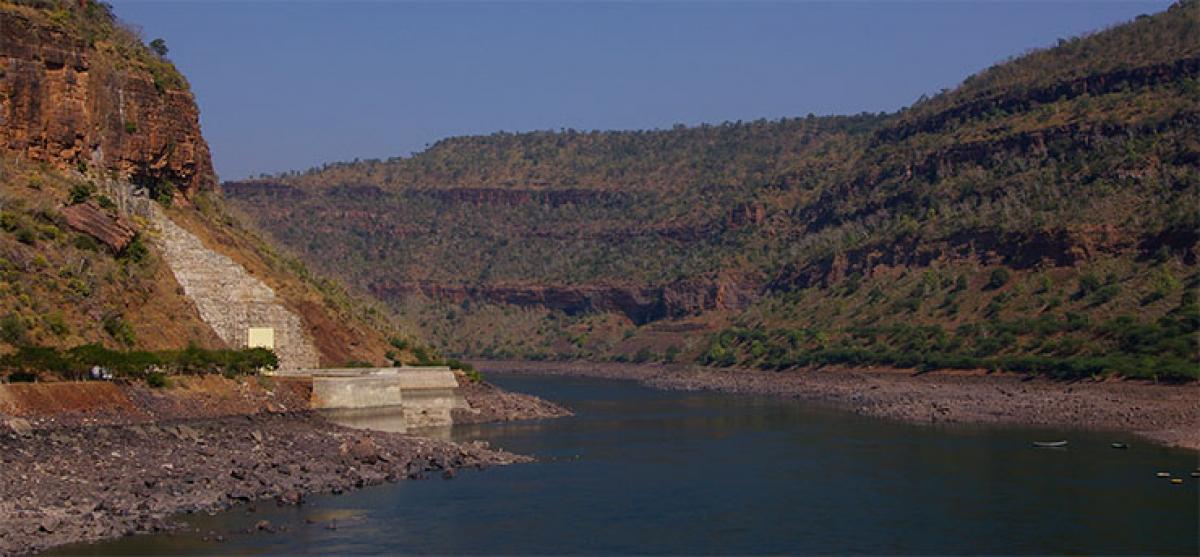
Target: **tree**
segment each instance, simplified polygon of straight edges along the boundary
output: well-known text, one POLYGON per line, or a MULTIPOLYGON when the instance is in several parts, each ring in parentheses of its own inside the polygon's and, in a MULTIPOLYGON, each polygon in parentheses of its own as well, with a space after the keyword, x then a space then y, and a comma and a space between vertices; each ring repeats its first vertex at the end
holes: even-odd
POLYGON ((160 57, 165 57, 169 51, 164 39, 160 38, 156 38, 149 43, 149 47, 154 53, 160 57))

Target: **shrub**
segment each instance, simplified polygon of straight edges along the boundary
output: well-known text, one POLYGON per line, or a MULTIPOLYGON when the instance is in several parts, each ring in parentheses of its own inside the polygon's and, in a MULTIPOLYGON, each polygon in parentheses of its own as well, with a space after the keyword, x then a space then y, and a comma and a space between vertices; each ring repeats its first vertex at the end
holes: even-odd
POLYGON ((177 192, 176 187, 170 181, 158 181, 153 183, 149 190, 150 197, 165 207, 170 207, 177 192))
POLYGON ((635 363, 644 363, 656 359, 654 354, 649 348, 643 347, 636 352, 631 360, 635 363))
POLYGON ((89 251, 100 251, 100 244, 91 236, 83 234, 77 234, 72 241, 72 244, 79 249, 89 251))
POLYGON ((69 194, 69 204, 73 205, 85 202, 93 196, 94 188, 91 184, 83 183, 79 183, 71 187, 69 194))
POLYGON ((60 337, 64 336, 69 332, 69 328, 62 314, 58 312, 54 312, 44 316, 44 321, 48 330, 56 336, 60 337))
POLYGON ((867 296, 867 300, 869 304, 874 304, 886 299, 886 295, 878 285, 874 285, 868 292, 867 296))
POLYGON ((1092 293, 1089 299, 1093 305, 1101 305, 1110 301, 1120 293, 1120 286, 1116 284, 1109 284, 1099 288, 1092 293))
POLYGON ((11 313, 0 319, 0 338, 6 342, 13 345, 24 344, 27 340, 27 327, 23 320, 17 314, 11 313))
POLYGON ((968 278, 964 275, 960 275, 956 278, 953 292, 958 292, 965 291, 968 287, 968 278))
POLYGON ((126 346, 132 346, 136 341, 135 333, 130 325, 118 314, 109 314, 102 319, 102 329, 115 340, 126 346))
POLYGON ((4 367, 10 371, 36 373, 45 371, 49 372, 62 373, 68 372, 71 367, 71 361, 54 349, 29 345, 22 345, 14 353, 3 356, 4 367))
POLYGON ((707 351, 698 358, 702 364, 726 367, 733 365, 736 361, 736 357, 732 350, 723 345, 720 341, 712 343, 707 351))
POLYGON ((1087 315, 1074 313, 1075 312, 1068 312, 1065 314, 1067 330, 1072 331, 1080 331, 1088 329, 1090 326, 1090 319, 1087 315))
POLYGON ((1049 293, 1053 287, 1053 280, 1048 276, 1044 275, 1039 278, 1039 286, 1036 293, 1041 294, 1049 293))
POLYGON ((989 279, 986 285, 986 289, 993 290, 1001 288, 1010 281, 1011 273, 1007 268, 996 268, 989 275, 989 279))
POLYGON ((119 257, 131 261, 135 263, 139 263, 145 260, 149 254, 149 250, 145 244, 140 233, 135 235, 132 239, 121 252, 119 257))
POLYGON ((24 244, 32 246, 36 244, 36 234, 32 229, 27 226, 22 226, 15 231, 15 236, 18 241, 24 244))
POLYGON ((16 352, 0 357, 0 370, 17 371, 44 371, 56 373, 66 378, 84 379, 93 365, 104 367, 121 377, 150 380, 151 374, 197 374, 222 373, 228 376, 243 375, 278 368, 278 359, 273 351, 263 348, 210 350, 191 346, 183 350, 150 352, 146 351, 115 351, 96 344, 86 344, 62 351, 53 348, 23 345, 16 352))
POLYGON ((462 371, 464 374, 471 382, 476 383, 482 382, 483 379, 481 374, 475 369, 473 365, 467 362, 463 362, 454 358, 446 359, 446 365, 452 369, 462 371))
POLYGON ((1093 273, 1088 272, 1082 275, 1078 280, 1078 287, 1074 297, 1077 299, 1081 299, 1089 295, 1100 288, 1102 284, 1101 280, 1093 273))
POLYGON ((159 372, 149 372, 146 377, 146 381, 147 385, 153 388, 164 388, 168 386, 168 380, 166 374, 159 372))

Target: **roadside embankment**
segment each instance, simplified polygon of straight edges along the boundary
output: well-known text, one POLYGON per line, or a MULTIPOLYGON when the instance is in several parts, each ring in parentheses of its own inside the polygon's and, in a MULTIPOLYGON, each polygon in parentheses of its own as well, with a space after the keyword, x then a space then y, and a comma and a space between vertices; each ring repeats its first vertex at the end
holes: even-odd
POLYGON ((475 361, 475 365, 483 372, 550 374, 637 380, 651 387, 674 390, 708 390, 732 393, 783 397, 831 405, 864 415, 921 423, 997 423, 1060 426, 1132 432, 1167 445, 1200 450, 1200 383, 1178 384, 1157 384, 1141 380, 1122 379, 1061 381, 1012 373, 961 372, 937 372, 918 374, 903 370, 874 368, 866 369, 823 368, 779 372, 681 365, 561 362, 475 361))

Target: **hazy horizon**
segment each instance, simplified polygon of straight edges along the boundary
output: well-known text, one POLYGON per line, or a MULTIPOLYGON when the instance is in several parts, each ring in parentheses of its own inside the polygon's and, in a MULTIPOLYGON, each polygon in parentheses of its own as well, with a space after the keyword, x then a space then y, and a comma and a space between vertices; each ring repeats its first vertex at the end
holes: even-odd
POLYGON ((1042 3, 581 3, 559 4, 526 3, 144 2, 114 1, 117 16, 143 29, 146 40, 163 37, 171 49, 169 56, 189 79, 201 108, 202 124, 222 180, 304 169, 330 162, 409 155, 450 136, 571 128, 582 130, 662 129, 673 126, 818 115, 890 112, 960 83, 965 77, 1027 50, 1165 9, 1170 2, 1042 3))

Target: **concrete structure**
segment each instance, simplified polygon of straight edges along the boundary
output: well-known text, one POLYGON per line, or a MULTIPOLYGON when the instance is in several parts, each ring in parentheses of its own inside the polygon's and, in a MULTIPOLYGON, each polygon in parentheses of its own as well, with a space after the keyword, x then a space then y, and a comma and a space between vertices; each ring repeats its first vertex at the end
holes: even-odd
POLYGON ((466 402, 458 392, 458 384, 453 371, 447 367, 404 367, 384 368, 354 368, 287 370, 272 372, 273 375, 287 377, 312 377, 312 408, 330 416, 336 420, 345 420, 350 423, 359 422, 369 418, 387 418, 390 430, 403 432, 410 428, 436 427, 452 425, 451 411, 455 408, 467 408, 466 402))
POLYGON ((285 306, 272 289, 231 258, 209 248, 196 236, 173 222, 162 210, 150 205, 148 209, 159 232, 154 239, 160 247, 165 259, 188 298, 195 304, 202 319, 231 347, 246 347, 262 345, 268 341, 278 357, 281 369, 303 369, 319 367, 319 354, 300 317, 285 306))

